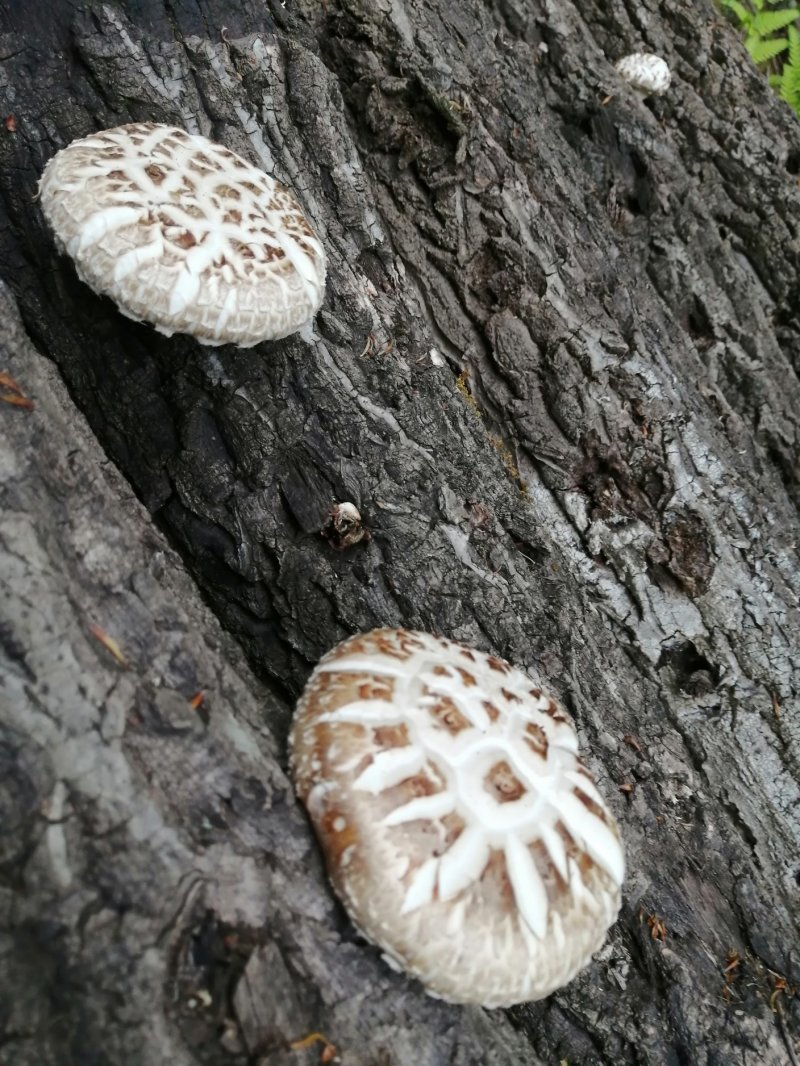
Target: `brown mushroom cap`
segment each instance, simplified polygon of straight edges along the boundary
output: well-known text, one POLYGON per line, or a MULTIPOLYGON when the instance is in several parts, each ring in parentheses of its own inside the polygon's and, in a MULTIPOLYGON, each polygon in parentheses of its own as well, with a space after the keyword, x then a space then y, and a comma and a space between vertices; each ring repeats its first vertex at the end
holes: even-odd
POLYGON ((452 1001, 496 1007, 542 998, 570 980, 591 959, 618 913, 625 860, 616 824, 577 753, 577 737, 569 715, 521 672, 504 661, 453 642, 421 633, 385 629, 355 636, 334 648, 315 669, 298 706, 291 736, 293 777, 322 845, 332 883, 358 928, 385 951, 388 960, 422 981, 430 994, 452 1001))
POLYGON ((149 322, 163 334, 187 333, 209 346, 230 343, 245 347, 293 333, 313 318, 324 297, 326 264, 324 252, 294 195, 284 186, 223 146, 175 127, 140 122, 103 131, 71 143, 48 162, 39 185, 42 209, 60 247, 74 259, 79 276, 96 292, 110 296, 128 317, 149 322))

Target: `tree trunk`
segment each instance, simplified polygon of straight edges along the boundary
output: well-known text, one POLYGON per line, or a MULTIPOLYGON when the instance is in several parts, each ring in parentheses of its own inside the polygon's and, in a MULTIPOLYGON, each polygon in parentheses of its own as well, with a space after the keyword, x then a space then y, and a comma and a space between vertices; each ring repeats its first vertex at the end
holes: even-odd
POLYGON ((580 5, 542 0, 130 0, 126 3, 0 0, 0 243, 1 401, 0 796, 0 1062, 13 1066, 304 1063, 325 1061, 325 1043, 290 1044, 320 1031, 345 1064, 650 1064, 796 1066, 800 1025, 800 743, 798 626, 800 131, 709 0, 588 0, 580 5), (544 1002, 492 1013, 442 1004, 390 969, 357 934, 329 892, 313 839, 285 777, 285 741, 293 704, 314 662, 345 635, 384 624, 431 630, 493 650, 537 676, 575 715, 587 759, 623 828, 629 868, 622 916, 596 961, 567 988, 544 1002), (44 162, 75 136, 140 119, 177 124, 224 142, 295 188, 330 257, 327 295, 311 340, 297 336, 249 350, 210 349, 133 323, 83 285, 55 249, 34 196, 44 162), (615 78, 612 61, 637 49, 661 53, 674 71, 668 95, 644 101, 615 78), (332 500, 355 502, 373 537, 339 553, 319 534, 332 500))

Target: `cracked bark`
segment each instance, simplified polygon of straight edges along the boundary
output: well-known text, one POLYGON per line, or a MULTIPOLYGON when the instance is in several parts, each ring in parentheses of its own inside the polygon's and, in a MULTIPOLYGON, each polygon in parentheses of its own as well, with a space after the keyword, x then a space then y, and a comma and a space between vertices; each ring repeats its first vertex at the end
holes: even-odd
POLYGON ((102 4, 0 0, 2 114, 17 121, 0 139, 2 363, 36 408, 1 406, 0 616, 2 799, 2 1055, 10 1064, 318 1062, 320 1047, 291 1052, 289 1041, 321 1029, 346 1063, 785 1064, 798 1051, 799 1005, 778 983, 800 981, 797 592, 800 125, 772 93, 709 2, 591 3, 246 2, 141 0, 102 4), (492 649, 536 674, 575 714, 588 760, 623 827, 630 867, 621 919, 595 964, 549 1001, 493 1014, 439 1004, 387 968, 351 928, 326 887, 314 845, 283 774, 291 704, 320 654, 348 633, 384 623, 430 629, 492 649), (295 337, 251 351, 209 350, 130 322, 86 289, 53 247, 33 198, 40 169, 57 148, 88 131, 142 118, 176 123, 218 138, 295 187, 329 252, 331 281, 312 344, 295 337), (614 80, 610 62, 640 47, 665 55, 675 78, 667 98, 643 102, 614 80), (318 535, 333 499, 355 502, 373 537, 341 553, 318 535), (93 623, 117 640, 129 663, 124 670, 88 630, 93 623))

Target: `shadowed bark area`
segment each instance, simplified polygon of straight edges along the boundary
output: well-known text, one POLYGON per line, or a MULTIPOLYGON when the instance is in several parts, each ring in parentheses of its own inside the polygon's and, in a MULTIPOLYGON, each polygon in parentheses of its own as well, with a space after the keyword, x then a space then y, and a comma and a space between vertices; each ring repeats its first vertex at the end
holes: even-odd
POLYGON ((453 2, 129 0, 128 4, 0 0, 0 99, 16 130, 0 129, 0 273, 12 291, 2 290, 2 363, 35 409, 0 402, 1 493, 2 954, 2 1054, 15 1063, 316 1063, 322 1045, 291 1051, 289 1042, 321 1029, 346 1064, 549 1063, 785 1066, 798 1052, 800 907, 797 510, 800 336, 800 124, 773 95, 711 3, 676 0, 642 3, 453 2), (282 773, 291 705, 319 656, 350 632, 400 623, 471 642, 528 669, 575 715, 587 760, 621 823, 630 865, 621 919, 592 967, 550 1000, 492 1014, 440 1004, 388 968, 357 935, 331 897, 308 829, 282 773), (56 149, 93 130, 143 119, 174 123, 218 139, 294 187, 329 254, 329 287, 314 333, 244 351, 205 348, 131 322, 86 288, 55 249, 34 199, 39 172, 56 149), (671 64, 674 85, 663 99, 643 101, 615 78, 612 61, 634 50, 655 50, 671 64), (338 553, 319 534, 333 499, 358 505, 372 539, 338 553), (128 660, 124 669, 88 626, 114 637, 128 660))

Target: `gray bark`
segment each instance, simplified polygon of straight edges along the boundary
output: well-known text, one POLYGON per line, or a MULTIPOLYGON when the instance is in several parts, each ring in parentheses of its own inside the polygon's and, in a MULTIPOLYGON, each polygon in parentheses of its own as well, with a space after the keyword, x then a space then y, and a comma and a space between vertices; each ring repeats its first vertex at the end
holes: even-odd
POLYGON ((798 710, 798 522, 800 125, 769 89, 711 3, 682 0, 570 4, 426 0, 239 3, 131 0, 127 3, 0 2, 0 91, 17 130, 0 130, 0 274, 14 291, 2 290, 3 362, 35 409, 0 404, 2 750, 0 1052, 11 1064, 318 1062, 321 1047, 291 1051, 291 1041, 320 1029, 345 1063, 782 1064, 798 1054, 797 946, 800 942, 800 732, 798 710), (630 865, 622 916, 596 962, 568 988, 542 1003, 491 1014, 437 1003, 388 968, 356 934, 328 891, 315 847, 283 773, 291 706, 315 661, 347 633, 386 624, 433 630, 496 651, 542 680, 574 713, 588 760, 621 823, 630 865), (85 288, 55 251, 33 197, 42 165, 74 136, 139 118, 175 123, 214 136, 295 188, 330 254, 330 281, 315 333, 246 351, 212 350, 135 325, 85 288), (616 81, 610 62, 643 47, 665 55, 675 79, 666 98, 644 102, 616 81), (339 553, 318 534, 332 499, 356 502, 373 538, 339 553), (116 639, 128 660, 124 669, 89 631, 94 624, 116 639))

